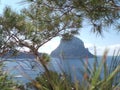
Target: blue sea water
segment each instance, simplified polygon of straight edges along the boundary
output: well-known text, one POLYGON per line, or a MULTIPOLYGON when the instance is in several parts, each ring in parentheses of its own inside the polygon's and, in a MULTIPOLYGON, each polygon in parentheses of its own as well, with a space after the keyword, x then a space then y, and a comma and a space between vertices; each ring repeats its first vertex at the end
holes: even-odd
MULTIPOLYGON (((8 59, 8 60, 5 64, 5 66, 4 71, 5 71, 12 75, 15 81, 16 81, 23 84, 24 82, 24 84, 30 81, 31 80, 36 79, 34 78, 44 72, 44 68, 43 70, 42 65, 32 59, 8 59)), ((85 69, 84 66, 85 66, 84 63, 86 63, 89 68, 93 69, 93 63, 94 65, 95 58, 78 59, 65 59, 51 58, 51 60, 48 64, 47 67, 51 70, 55 71, 59 73, 62 73, 64 71, 68 74, 74 79, 75 78, 77 78, 77 80, 81 79, 83 77, 79 74, 82 72, 80 71, 85 69)), ((111 64, 112 57, 110 56, 108 56, 106 62, 107 60, 107 66, 109 67, 111 64)), ((98 57, 98 63, 99 65, 102 60, 102 57, 98 57)), ((103 76, 102 74, 101 76, 103 76)), ((119 64, 120 66, 120 63, 119 64)))

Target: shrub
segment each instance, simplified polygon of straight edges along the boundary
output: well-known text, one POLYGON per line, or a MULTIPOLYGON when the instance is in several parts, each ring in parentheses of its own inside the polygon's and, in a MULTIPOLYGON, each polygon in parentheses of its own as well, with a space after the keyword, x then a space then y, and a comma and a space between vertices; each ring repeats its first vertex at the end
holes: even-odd
POLYGON ((18 85, 17 83, 13 81, 10 75, 9 75, 5 72, 4 72, 2 68, 3 68, 3 63, 0 63, 0 90, 24 90, 24 87, 22 85, 18 85))
POLYGON ((71 78, 63 72, 63 74, 62 75, 57 73, 58 72, 51 71, 47 71, 45 72, 41 75, 37 77, 36 78, 36 79, 29 83, 27 83, 27 86, 28 90, 31 88, 34 90, 115 90, 120 89, 120 81, 119 77, 120 73, 119 74, 120 69, 120 65, 119 54, 117 56, 113 55, 112 60, 110 67, 108 67, 106 62, 107 58, 107 51, 105 51, 104 56, 103 54, 102 59, 100 63, 96 63, 98 62, 97 57, 95 57, 94 64, 94 65, 91 69, 89 65, 88 64, 90 63, 83 62, 85 70, 80 70, 80 74, 82 74, 83 80, 79 81, 77 81, 77 79, 73 82, 71 78), (101 78, 101 74, 103 75, 101 78))

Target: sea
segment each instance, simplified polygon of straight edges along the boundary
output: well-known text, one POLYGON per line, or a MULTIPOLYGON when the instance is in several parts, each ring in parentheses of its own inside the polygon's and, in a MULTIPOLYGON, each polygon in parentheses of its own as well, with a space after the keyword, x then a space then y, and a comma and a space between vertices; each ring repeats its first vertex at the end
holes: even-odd
MULTIPOLYGON (((27 60, 27 58, 23 59, 19 59, 15 58, 17 59, 8 59, 4 62, 4 66, 3 68, 4 72, 6 72, 18 83, 25 84, 31 81, 32 80, 34 80, 37 76, 42 74, 45 71, 41 64, 32 59, 28 58, 27 60)), ((98 58, 92 58, 76 59, 62 59, 54 58, 52 57, 50 61, 50 62, 47 63, 47 65, 48 69, 59 73, 60 74, 62 74, 64 72, 69 75, 70 75, 73 80, 76 78, 78 79, 76 80, 81 80, 81 78, 83 78, 81 74, 81 71, 84 71, 86 66, 90 68, 92 71, 94 64, 94 62, 97 61, 97 65, 98 65, 102 62, 102 58, 104 57, 100 56, 96 57, 98 58)), ((110 66, 112 62, 113 64, 112 57, 112 56, 108 56, 105 61, 106 61, 108 69, 110 66)), ((117 59, 119 59, 119 63, 118 61, 117 65, 120 65, 120 57, 118 58, 117 56, 117 59)), ((103 73, 101 73, 101 77, 103 77, 103 73)), ((1 60, 5 60, 3 59, 5 58, 1 59, 1 60)))

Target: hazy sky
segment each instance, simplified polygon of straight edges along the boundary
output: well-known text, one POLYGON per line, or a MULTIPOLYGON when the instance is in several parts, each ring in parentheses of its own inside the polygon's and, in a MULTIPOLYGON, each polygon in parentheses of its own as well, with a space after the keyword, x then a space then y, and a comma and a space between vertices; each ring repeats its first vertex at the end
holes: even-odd
MULTIPOLYGON (((115 31, 114 28, 110 28, 103 32, 103 36, 96 36, 96 34, 92 33, 90 30, 88 25, 86 24, 88 23, 87 21, 81 30, 80 33, 81 34, 76 36, 79 37, 84 43, 86 48, 88 48, 90 52, 94 53, 94 46, 96 46, 97 50, 97 54, 100 55, 102 55, 105 48, 107 48, 111 51, 109 51, 109 55, 112 55, 114 49, 119 49, 120 47, 120 32, 115 31)), ((17 2, 22 1, 20 0, 1 0, 0 5, 0 14, 2 14, 3 8, 7 5, 11 6, 14 11, 15 9, 18 13, 20 9, 26 5, 23 5, 17 2)), ((40 49, 41 52, 45 52, 49 53, 53 50, 59 45, 60 39, 59 37, 53 39, 45 45, 40 49)))

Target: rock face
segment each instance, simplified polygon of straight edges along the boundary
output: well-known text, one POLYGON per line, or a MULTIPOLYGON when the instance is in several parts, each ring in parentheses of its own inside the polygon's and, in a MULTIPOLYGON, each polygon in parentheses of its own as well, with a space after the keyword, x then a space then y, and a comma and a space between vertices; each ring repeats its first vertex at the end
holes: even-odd
POLYGON ((84 45, 83 41, 76 37, 73 37, 69 40, 67 40, 61 39, 60 45, 53 51, 51 52, 51 56, 57 58, 84 58, 89 57, 87 58, 92 58, 93 56, 88 50, 88 49, 84 47, 84 45))

